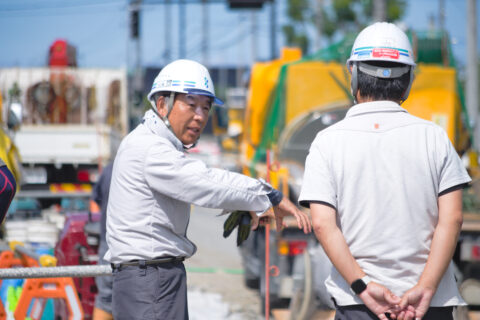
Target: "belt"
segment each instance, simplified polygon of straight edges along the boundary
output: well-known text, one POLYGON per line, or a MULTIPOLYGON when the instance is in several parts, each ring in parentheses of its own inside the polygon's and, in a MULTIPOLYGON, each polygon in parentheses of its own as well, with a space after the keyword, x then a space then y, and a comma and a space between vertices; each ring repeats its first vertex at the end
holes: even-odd
POLYGON ((130 266, 138 266, 157 265, 165 263, 177 262, 181 262, 185 260, 185 257, 160 257, 162 258, 158 258, 150 260, 135 260, 127 262, 116 264, 111 263, 112 270, 113 269, 120 269, 121 267, 130 266))

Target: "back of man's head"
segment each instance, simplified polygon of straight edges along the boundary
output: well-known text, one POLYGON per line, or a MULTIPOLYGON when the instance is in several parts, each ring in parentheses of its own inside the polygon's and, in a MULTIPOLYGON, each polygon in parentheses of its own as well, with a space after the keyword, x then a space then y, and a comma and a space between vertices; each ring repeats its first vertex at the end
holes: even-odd
POLYGON ((361 71, 365 67, 371 66, 375 68, 381 68, 384 70, 390 70, 400 66, 396 63, 380 61, 374 61, 370 62, 362 62, 360 64, 357 76, 357 90, 363 100, 390 100, 399 103, 404 100, 404 95, 410 84, 410 74, 414 70, 410 70, 399 77, 391 78, 384 78, 373 76, 361 71))

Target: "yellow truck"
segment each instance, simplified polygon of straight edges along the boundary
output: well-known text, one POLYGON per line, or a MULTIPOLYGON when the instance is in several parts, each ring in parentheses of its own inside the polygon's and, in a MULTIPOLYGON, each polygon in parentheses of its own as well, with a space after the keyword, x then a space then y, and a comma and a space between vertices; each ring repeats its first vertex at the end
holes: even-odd
MULTIPOLYGON (((354 38, 346 37, 343 41, 303 59, 299 50, 294 48, 283 49, 279 59, 267 62, 254 63, 252 69, 239 155, 243 173, 253 176, 266 176, 266 154, 269 149, 274 155, 272 182, 288 193, 290 198, 296 202, 302 181, 304 162, 311 143, 318 132, 342 119, 353 102, 350 92, 350 76, 345 66, 354 38)), ((446 130, 457 151, 470 165, 471 175, 476 175, 476 158, 470 148, 472 138, 457 72, 451 53, 445 45, 448 39, 442 33, 415 33, 411 33, 418 64, 415 73, 415 79, 409 98, 403 105, 411 114, 435 122, 446 130)), ((313 297, 317 297, 317 304, 323 308, 332 307, 322 281, 328 272, 329 262, 312 236, 306 236, 292 228, 287 228, 279 234, 273 234, 270 240, 272 263, 279 268, 279 276, 270 280, 271 303, 290 301, 290 307, 298 315, 295 319, 309 319, 313 297)), ((261 296, 265 296, 264 275, 264 236, 261 230, 246 243, 242 250, 246 285, 259 287, 261 296)), ((468 231, 464 230, 455 259, 462 279, 478 276, 477 264, 480 259, 480 231, 478 227, 468 231), (468 244, 467 248, 461 247, 465 240, 468 244)), ((473 214, 466 224, 474 226, 478 215, 473 214)), ((480 305, 479 297, 466 302, 480 305)), ((474 199, 471 208, 477 208, 474 199)))
MULTIPOLYGON (((10 128, 9 129, 7 123, 8 116, 12 117, 9 106, 4 105, 3 102, 2 96, 0 93, 0 157, 5 163, 14 176, 16 182, 21 181, 21 163, 20 156, 18 150, 11 137, 9 132, 10 128)), ((14 122, 10 121, 10 125, 14 126, 14 122)), ((17 188, 20 188, 20 184, 17 182, 17 188)))

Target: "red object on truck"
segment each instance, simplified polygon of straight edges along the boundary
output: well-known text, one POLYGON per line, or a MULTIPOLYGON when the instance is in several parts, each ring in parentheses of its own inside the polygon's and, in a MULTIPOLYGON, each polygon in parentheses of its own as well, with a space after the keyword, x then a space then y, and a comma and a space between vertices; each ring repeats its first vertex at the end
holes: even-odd
POLYGON ((48 65, 51 67, 55 66, 58 67, 77 67, 76 56, 76 48, 68 43, 65 39, 58 39, 53 42, 49 49, 49 58, 48 65))

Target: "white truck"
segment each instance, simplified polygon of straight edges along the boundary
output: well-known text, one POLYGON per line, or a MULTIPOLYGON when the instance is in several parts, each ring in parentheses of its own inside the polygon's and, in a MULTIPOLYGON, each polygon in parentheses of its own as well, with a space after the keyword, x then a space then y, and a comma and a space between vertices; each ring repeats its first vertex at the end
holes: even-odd
POLYGON ((121 139, 128 131, 127 90, 127 78, 125 69, 94 69, 59 67, 47 67, 45 68, 8 68, 0 69, 0 90, 4 99, 3 113, 11 112, 4 119, 12 116, 12 111, 21 124, 13 131, 15 143, 22 159, 22 187, 19 195, 37 198, 54 198, 66 193, 70 196, 85 196, 90 193, 92 184, 96 179, 100 167, 112 160, 121 139))

